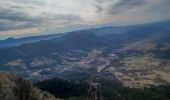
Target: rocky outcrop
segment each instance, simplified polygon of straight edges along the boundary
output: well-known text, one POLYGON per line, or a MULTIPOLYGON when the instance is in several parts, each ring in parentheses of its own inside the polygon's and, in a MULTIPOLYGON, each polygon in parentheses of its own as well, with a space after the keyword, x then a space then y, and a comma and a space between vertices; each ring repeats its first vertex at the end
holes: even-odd
POLYGON ((88 94, 89 94, 90 100, 103 100, 101 93, 101 85, 98 83, 89 83, 88 94))
POLYGON ((29 83, 28 82, 24 80, 20 77, 14 74, 4 73, 0 73, 0 100, 60 100, 58 99, 57 99, 53 96, 48 93, 34 87, 29 83))

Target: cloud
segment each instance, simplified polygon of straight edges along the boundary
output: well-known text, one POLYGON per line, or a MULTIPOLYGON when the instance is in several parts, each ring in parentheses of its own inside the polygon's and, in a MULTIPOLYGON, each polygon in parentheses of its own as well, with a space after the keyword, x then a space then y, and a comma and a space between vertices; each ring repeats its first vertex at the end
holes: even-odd
MULTIPOLYGON (((11 31, 33 29, 35 28, 40 31, 33 31, 36 33, 43 33, 51 31, 57 31, 55 32, 65 31, 73 29, 79 29, 81 25, 85 28, 90 26, 99 25, 104 25, 108 23, 112 23, 112 25, 138 24, 141 23, 148 22, 152 22, 162 20, 166 20, 170 19, 170 5, 169 7, 170 1, 168 0, 61 0, 6 0, 1 0, 0 3, 0 32, 1 30, 0 37, 5 35, 6 31, 12 33, 11 31)), ((24 34, 21 32, 19 32, 20 35, 24 34)), ((30 32, 25 32, 28 33, 30 32)))
POLYGON ((117 3, 113 4, 111 4, 108 8, 107 12, 109 17, 111 17, 114 23, 125 24, 137 24, 151 22, 159 21, 164 20, 169 20, 170 18, 170 11, 167 10, 170 8, 169 4, 170 4, 169 0, 119 0, 117 3))
POLYGON ((12 30, 12 31, 0 31, 0 34, 6 34, 3 36, 0 37, 0 39, 7 38, 12 36, 15 36, 15 37, 20 37, 20 35, 21 35, 21 38, 22 36, 27 36, 27 35, 35 35, 34 33, 38 33, 41 32, 42 30, 40 30, 39 28, 27 28, 27 29, 17 29, 17 30, 12 30), (21 35, 22 34, 22 35, 21 35))
POLYGON ((126 6, 124 5, 129 6, 137 6, 143 4, 144 4, 145 0, 121 0, 115 5, 118 6, 126 6))
POLYGON ((13 3, 13 1, 2 2, 0 5, 0 31, 6 31, 10 30, 23 29, 36 27, 40 27, 40 28, 44 27, 44 30, 49 29, 50 26, 52 28, 50 29, 56 28, 67 25, 73 24, 75 20, 76 21, 80 21, 81 20, 80 16, 71 14, 67 13, 69 14, 55 13, 52 9, 51 11, 48 7, 44 7, 43 3, 37 2, 31 2, 31 0, 26 2, 25 3, 28 3, 29 5, 24 4, 24 1, 17 4, 17 2, 15 3, 13 3))
POLYGON ((109 11, 109 14, 115 14, 120 13, 126 11, 130 9, 132 9, 145 4, 145 1, 143 0, 120 0, 120 1, 114 4, 110 5, 109 9, 110 8, 108 11, 109 11))

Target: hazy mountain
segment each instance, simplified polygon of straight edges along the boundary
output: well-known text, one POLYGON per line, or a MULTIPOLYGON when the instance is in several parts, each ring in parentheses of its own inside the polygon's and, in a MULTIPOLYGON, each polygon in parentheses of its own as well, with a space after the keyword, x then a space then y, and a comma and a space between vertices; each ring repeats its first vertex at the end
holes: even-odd
POLYGON ((169 61, 170 57, 170 27, 169 29, 170 23, 169 21, 163 22, 148 24, 138 25, 134 26, 114 27, 105 27, 96 29, 92 29, 79 31, 74 31, 67 34, 59 38, 55 38, 41 41, 33 43, 24 44, 16 47, 4 48, 0 49, 0 70, 5 71, 16 72, 25 77, 29 79, 36 80, 41 80, 58 76, 64 77, 72 79, 92 79, 98 77, 106 77, 112 80, 120 82, 125 86, 132 87, 140 87, 154 85, 158 85, 170 83, 169 75, 170 65, 169 61))
POLYGON ((0 48, 4 48, 9 47, 17 46, 27 43, 32 43, 37 42, 43 40, 47 40, 55 38, 58 38, 64 35, 65 34, 53 34, 49 35, 44 35, 36 36, 21 38, 9 38, 4 40, 0 40, 0 48))

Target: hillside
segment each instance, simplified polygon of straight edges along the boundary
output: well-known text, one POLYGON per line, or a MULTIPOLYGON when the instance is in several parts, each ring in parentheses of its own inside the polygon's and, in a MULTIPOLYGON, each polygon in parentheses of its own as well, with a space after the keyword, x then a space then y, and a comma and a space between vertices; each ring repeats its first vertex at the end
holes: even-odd
POLYGON ((170 98, 170 94, 169 89, 170 91, 170 87, 169 85, 161 86, 152 86, 149 88, 145 88, 139 89, 133 88, 123 87, 120 85, 119 85, 113 81, 105 79, 99 79, 84 81, 86 80, 72 80, 57 78, 53 78, 55 79, 46 80, 42 82, 36 83, 38 84, 34 85, 41 89, 49 92, 57 97, 63 98, 67 100, 169 100, 170 98))
POLYGON ((47 80, 37 83, 33 86, 29 82, 24 80, 20 77, 14 74, 8 73, 0 73, 0 100, 88 100, 137 100, 135 99, 142 100, 169 100, 170 98, 170 93, 169 91, 170 87, 169 85, 161 86, 153 86, 149 88, 138 89, 132 88, 123 87, 114 81, 107 79, 102 79, 82 80, 72 80, 61 78, 56 78, 47 80), (63 99, 57 99, 54 97, 59 97, 63 99))
POLYGON ((20 77, 14 74, 4 73, 0 73, 0 100, 60 100, 58 99, 57 99, 53 96, 48 93, 41 90, 32 86, 30 83, 25 81, 20 77))

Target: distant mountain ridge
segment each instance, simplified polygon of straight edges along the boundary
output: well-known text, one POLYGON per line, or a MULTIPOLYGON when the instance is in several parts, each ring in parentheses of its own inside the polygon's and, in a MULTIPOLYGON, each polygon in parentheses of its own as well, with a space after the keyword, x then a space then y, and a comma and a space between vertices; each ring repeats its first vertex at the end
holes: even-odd
POLYGON ((17 39, 13 38, 9 38, 5 40, 0 40, 0 48, 4 48, 17 46, 28 43, 32 43, 37 42, 43 40, 47 40, 55 38, 58 38, 64 35, 65 34, 52 34, 50 35, 45 35, 35 36, 20 38, 17 39))
POLYGON ((141 29, 137 31, 139 31, 146 30, 142 32, 148 31, 146 32, 159 31, 160 27, 163 28, 164 26, 164 30, 168 30, 169 28, 168 26, 170 25, 170 21, 164 21, 162 22, 158 22, 146 24, 137 25, 125 26, 110 26, 98 28, 95 28, 83 30, 76 31, 64 33, 54 34, 46 35, 34 36, 22 38, 14 39, 16 38, 9 38, 5 40, 0 40, 0 48, 4 48, 9 47, 18 46, 23 44, 37 42, 43 40, 48 40, 56 38, 59 38, 65 35, 77 32, 83 33, 81 32, 92 32, 98 34, 96 35, 112 34, 124 34, 128 32, 133 32, 137 29, 141 29))
POLYGON ((141 87, 145 86, 165 84, 170 83, 170 79, 166 76, 170 75, 169 71, 170 47, 170 21, 166 22, 162 22, 151 24, 146 24, 134 26, 127 26, 122 28, 108 27, 70 32, 63 36, 58 38, 53 38, 48 40, 44 40, 32 43, 28 43, 17 46, 6 48, 0 49, 0 70, 3 71, 15 72, 23 76, 28 79, 35 80, 42 80, 52 78, 58 76, 74 79, 78 78, 81 79, 86 79, 100 77, 106 77, 116 81, 123 82, 124 86, 133 87, 141 87))

